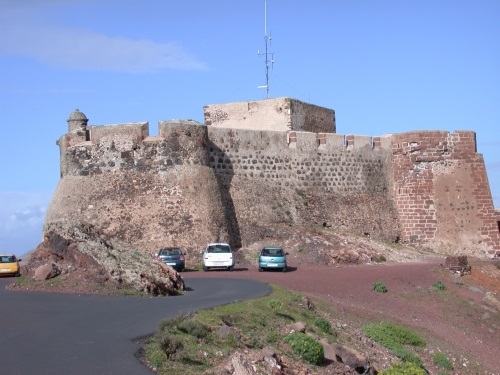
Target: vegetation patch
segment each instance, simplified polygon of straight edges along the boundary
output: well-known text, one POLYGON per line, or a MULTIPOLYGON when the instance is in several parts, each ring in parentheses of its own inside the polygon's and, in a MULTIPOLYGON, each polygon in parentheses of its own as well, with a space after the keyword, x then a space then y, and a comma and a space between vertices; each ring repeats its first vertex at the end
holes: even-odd
POLYGON ((285 337, 285 342, 291 346, 293 351, 301 357, 305 361, 315 365, 319 365, 324 359, 324 351, 322 345, 309 336, 304 333, 298 332, 294 332, 285 337))
POLYGON ((366 325, 362 330, 366 336, 379 343, 391 351, 392 353, 405 362, 410 362, 423 369, 423 363, 420 358, 405 347, 406 346, 425 347, 426 343, 421 337, 406 328, 387 322, 380 322, 382 323, 366 325))
POLYGON ((382 282, 374 282, 372 285, 372 290, 373 290, 380 293, 385 293, 388 291, 384 283, 382 282))
POLYGON ((271 295, 265 297, 233 303, 163 321, 158 326, 155 334, 146 341, 144 350, 145 360, 159 374, 179 375, 184 374, 202 374, 220 364, 237 350, 259 349, 271 345, 280 356, 298 357, 307 364, 322 365, 324 357, 323 347, 319 342, 308 335, 301 333, 288 334, 283 328, 294 322, 302 322, 311 329, 317 339, 325 339, 329 342, 335 342, 337 335, 332 330, 328 311, 317 308, 310 310, 302 302, 302 295, 274 285, 271 295))
POLYGON ((324 318, 320 317, 320 318, 315 319, 314 323, 319 329, 325 333, 330 334, 331 332, 331 325, 329 321, 324 318))
POLYGON ((453 366, 451 362, 447 357, 447 356, 440 352, 434 352, 432 355, 433 360, 435 365, 447 370, 453 370, 453 366))
POLYGON ((390 367, 386 370, 379 373, 379 375, 425 375, 427 374, 425 370, 411 362, 397 362, 390 367))
POLYGON ((432 288, 436 290, 440 290, 441 291, 446 290, 446 286, 440 281, 437 281, 433 283, 432 288))

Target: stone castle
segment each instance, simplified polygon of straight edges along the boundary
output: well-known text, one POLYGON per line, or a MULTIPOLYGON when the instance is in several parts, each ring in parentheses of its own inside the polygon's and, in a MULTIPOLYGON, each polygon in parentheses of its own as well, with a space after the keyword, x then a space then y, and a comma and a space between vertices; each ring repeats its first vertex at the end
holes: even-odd
POLYGON ((175 245, 195 254, 209 241, 228 241, 236 248, 264 239, 270 228, 281 225, 323 225, 394 242, 411 243, 431 248, 443 253, 500 256, 500 219, 495 211, 482 155, 477 152, 474 131, 419 131, 373 137, 336 134, 335 111, 288 98, 278 98, 255 101, 204 106, 204 124, 191 120, 159 121, 158 136, 150 136, 148 122, 91 126, 83 113, 75 109, 68 119, 68 132, 59 138, 61 178, 47 212, 45 228, 56 222, 81 223, 98 228, 102 238, 123 241, 152 255, 161 246, 175 245))

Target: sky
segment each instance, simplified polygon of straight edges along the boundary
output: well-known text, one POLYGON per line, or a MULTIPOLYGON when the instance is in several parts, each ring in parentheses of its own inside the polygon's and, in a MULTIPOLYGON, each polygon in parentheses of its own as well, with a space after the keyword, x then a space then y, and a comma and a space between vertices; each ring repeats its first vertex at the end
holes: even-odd
POLYGON ((0 181, 0 252, 11 252, 20 255, 36 247, 41 241, 45 213, 60 177, 57 139, 67 131, 67 119, 76 107, 88 117, 90 125, 149 121, 151 135, 157 135, 157 121, 176 119, 193 119, 203 123, 203 105, 266 99, 266 90, 258 87, 266 84, 265 35, 269 42, 269 60, 275 60, 269 70, 269 97, 289 97, 336 110, 337 133, 375 136, 417 130, 472 130, 476 132, 478 152, 484 157, 495 207, 500 207, 500 69, 500 0, 490 0, 139 0, 0 0, 0 123, 4 133, 0 153, 3 177, 0 181))

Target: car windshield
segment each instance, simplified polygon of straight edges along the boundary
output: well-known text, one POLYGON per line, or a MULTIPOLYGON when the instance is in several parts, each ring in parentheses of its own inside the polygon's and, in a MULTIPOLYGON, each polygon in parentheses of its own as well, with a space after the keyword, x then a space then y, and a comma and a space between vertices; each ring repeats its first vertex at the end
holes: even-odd
POLYGON ((264 248, 262 251, 262 255, 267 256, 283 256, 283 250, 280 248, 264 248))
POLYGON ((16 261, 16 257, 14 256, 0 256, 0 263, 9 263, 14 262, 16 261))
POLYGON ((209 245, 207 248, 207 252, 210 253, 230 253, 231 251, 229 246, 227 245, 209 245))
POLYGON ((175 249, 164 249, 160 250, 159 256, 160 255, 181 255, 181 250, 177 248, 173 248, 175 249))

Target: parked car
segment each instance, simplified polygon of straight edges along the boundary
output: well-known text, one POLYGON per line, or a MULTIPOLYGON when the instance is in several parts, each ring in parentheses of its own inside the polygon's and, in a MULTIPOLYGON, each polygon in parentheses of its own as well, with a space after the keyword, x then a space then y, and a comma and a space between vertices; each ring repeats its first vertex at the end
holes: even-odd
POLYGON ((5 255, 0 255, 0 275, 13 275, 17 277, 20 276, 20 267, 19 263, 22 259, 17 259, 15 255, 11 254, 3 254, 5 255))
POLYGON ((159 260, 175 269, 176 271, 181 272, 185 269, 185 254, 180 248, 176 247, 166 247, 161 249, 160 249, 156 256, 159 260))
POLYGON ((227 243, 209 243, 206 247, 202 253, 202 263, 203 271, 207 271, 211 268, 225 268, 231 272, 234 268, 234 260, 232 251, 230 245, 227 243))
POLYGON ((264 247, 261 251, 259 256, 258 263, 258 268, 260 272, 264 271, 266 269, 281 269, 283 273, 287 271, 287 257, 288 253, 284 251, 281 247, 264 247))

